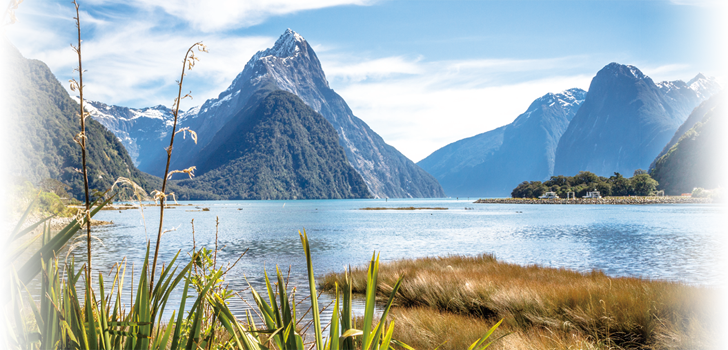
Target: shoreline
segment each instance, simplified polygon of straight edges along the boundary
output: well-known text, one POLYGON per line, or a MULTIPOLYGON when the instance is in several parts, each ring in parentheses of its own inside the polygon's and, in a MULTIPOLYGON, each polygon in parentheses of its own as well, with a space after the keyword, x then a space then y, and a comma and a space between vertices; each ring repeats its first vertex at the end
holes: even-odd
POLYGON ((666 196, 662 197, 652 196, 649 197, 635 196, 629 197, 606 197, 597 199, 595 198, 583 199, 585 198, 567 199, 561 198, 557 199, 519 198, 492 198, 478 199, 473 203, 480 204, 541 204, 570 205, 598 204, 605 205, 638 205, 661 204, 709 204, 714 202, 709 198, 697 198, 678 196, 666 196))
MULTIPOLYGON (((51 226, 51 230, 59 230, 63 228, 70 223, 74 219, 71 217, 67 218, 54 218, 49 220, 51 226)), ((4 235, 8 234, 13 231, 13 230, 18 223, 18 220, 13 220, 11 221, 0 222, 0 235, 4 235)), ((91 226, 97 226, 110 225, 114 223, 113 221, 109 221, 97 220, 91 219, 91 226)), ((25 224, 23 224, 23 229, 41 220, 41 218, 30 218, 25 221, 25 224)))

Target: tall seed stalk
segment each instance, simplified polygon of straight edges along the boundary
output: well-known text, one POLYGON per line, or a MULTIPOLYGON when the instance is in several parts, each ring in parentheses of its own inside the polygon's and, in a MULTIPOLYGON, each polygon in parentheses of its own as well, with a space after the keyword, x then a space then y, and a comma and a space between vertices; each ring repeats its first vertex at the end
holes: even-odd
POLYGON ((158 234, 156 242, 150 278, 150 291, 153 287, 158 255, 163 230, 164 208, 167 195, 166 190, 167 180, 175 173, 185 173, 193 178, 194 166, 184 170, 175 170, 171 172, 169 171, 173 146, 176 133, 181 132, 190 132, 194 141, 197 139, 195 132, 187 128, 183 128, 177 131, 177 127, 180 103, 183 98, 193 98, 189 93, 184 96, 181 96, 184 77, 186 71, 191 70, 199 59, 195 56, 194 51, 195 48, 202 52, 207 52, 206 46, 201 42, 197 42, 188 49, 185 55, 183 62, 181 76, 178 82, 178 95, 173 102, 174 108, 173 113, 174 119, 169 148, 166 149, 167 155, 167 160, 163 179, 161 192, 156 191, 155 199, 159 200, 160 210, 160 216, 158 234))
POLYGON ((92 256, 91 247, 90 213, 90 204, 89 187, 86 160, 86 142, 87 138, 85 132, 85 120, 90 114, 84 110, 83 83, 82 55, 81 52, 81 35, 79 9, 78 3, 74 0, 73 2, 76 12, 76 17, 74 17, 76 24, 78 36, 78 41, 77 46, 71 45, 78 57, 78 66, 77 70, 79 74, 79 80, 71 79, 70 84, 71 90, 78 90, 79 94, 79 112, 81 131, 75 136, 74 141, 81 146, 82 160, 82 167, 81 172, 83 176, 85 195, 85 220, 87 236, 87 261, 86 277, 89 284, 91 281, 92 256))

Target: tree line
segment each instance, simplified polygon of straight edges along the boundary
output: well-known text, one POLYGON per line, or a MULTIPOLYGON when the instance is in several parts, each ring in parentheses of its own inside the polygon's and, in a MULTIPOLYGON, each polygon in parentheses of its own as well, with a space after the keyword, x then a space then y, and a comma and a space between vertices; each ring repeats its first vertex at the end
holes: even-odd
POLYGON ((580 171, 577 175, 569 177, 561 175, 553 176, 548 180, 543 182, 539 181, 525 181, 520 184, 512 191, 511 196, 514 198, 536 198, 547 192, 555 192, 559 197, 566 198, 568 192, 574 192, 577 198, 580 198, 588 192, 595 190, 599 191, 602 196, 645 196, 653 194, 658 186, 658 182, 652 178, 645 170, 637 169, 631 178, 626 178, 619 173, 615 172, 613 176, 606 178, 587 171, 580 171))

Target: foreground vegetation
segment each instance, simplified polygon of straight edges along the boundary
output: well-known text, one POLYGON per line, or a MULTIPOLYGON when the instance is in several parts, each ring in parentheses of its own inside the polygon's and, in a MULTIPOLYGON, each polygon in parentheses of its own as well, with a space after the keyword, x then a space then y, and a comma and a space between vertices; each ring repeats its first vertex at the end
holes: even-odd
MULTIPOLYGON (((198 61, 193 49, 206 52, 206 47, 200 42, 193 44, 185 53, 173 114, 174 118, 161 189, 152 191, 151 195, 159 205, 159 226, 153 250, 151 240, 147 240, 145 258, 134 286, 134 264, 131 269, 132 283, 125 285, 127 263, 124 258, 107 271, 92 270, 91 219, 121 192, 120 187, 141 201, 149 198, 144 189, 130 178, 118 177, 106 192, 92 195, 88 172, 97 170, 92 155, 99 150, 91 140, 100 135, 85 124, 89 113, 84 110, 81 26, 78 3, 74 1, 78 42, 72 47, 78 58, 78 79, 70 79, 71 90, 79 92, 78 119, 81 129, 72 139, 80 149, 80 181, 74 185, 64 185, 47 192, 39 191, 5 239, 10 250, 2 269, 11 281, 3 291, 10 297, 1 306, 6 321, 0 341, 5 349, 164 350, 170 349, 281 350, 355 350, 385 350, 395 347, 413 349, 393 338, 394 321, 388 322, 388 313, 401 282, 401 277, 393 284, 389 300, 382 309, 381 318, 375 319, 376 289, 379 265, 378 257, 373 256, 366 271, 366 300, 359 330, 354 323, 351 281, 347 276, 341 286, 334 284, 335 301, 328 325, 322 324, 308 238, 304 230, 300 237, 307 261, 310 309, 298 314, 294 287, 290 288, 277 266, 274 284, 265 272, 266 298, 250 286, 257 310, 242 317, 236 317, 229 308, 229 300, 238 295, 225 284, 226 273, 238 262, 217 263, 217 234, 214 249, 198 247, 193 240, 188 262, 181 262, 180 251, 168 262, 157 261, 164 231, 164 212, 169 197, 175 198, 166 183, 174 173, 181 173, 193 178, 195 167, 181 170, 169 170, 176 133, 190 133, 196 141, 196 132, 187 128, 177 129, 179 106, 182 97, 182 86, 185 75, 198 61), (52 215, 39 220, 29 220, 39 201, 43 212, 52 207, 46 199, 51 198, 54 204, 61 200, 57 193, 82 186, 84 201, 67 226, 53 234, 48 221, 52 215), (73 258, 60 255, 67 248, 69 252, 86 243, 86 261, 79 266, 73 258), (171 296, 183 283, 182 295, 178 305, 170 305, 173 315, 165 315, 171 296), (310 327, 302 324, 307 314, 311 328, 308 341, 303 330, 310 327), (121 298, 126 285, 130 291, 129 305, 121 298), (33 294, 27 286, 35 280, 40 289, 33 294)), ((487 342, 499 323, 469 345, 468 350, 483 350, 491 344, 487 342)), ((19 1, 14 0, 7 9, 11 12, 18 7, 19 1)))
MULTIPOLYGON (((717 316, 714 306, 719 296, 715 290, 676 283, 630 278, 612 278, 599 271, 582 273, 564 269, 517 265, 497 261, 492 255, 482 255, 475 257, 456 256, 395 261, 382 265, 377 290, 381 298, 393 291, 394 282, 404 277, 396 296, 392 314, 398 326, 393 335, 398 339, 415 347, 432 348, 441 344, 440 349, 461 349, 496 320, 505 319, 498 332, 514 332, 493 346, 500 349, 602 349, 625 348, 684 349, 714 348, 713 342, 717 337, 717 316)), ((365 270, 352 269, 352 288, 356 294, 365 290, 365 270)), ((344 279, 344 275, 331 273, 320 281, 323 290, 330 290, 344 279)))
POLYGON ((568 192, 574 192, 577 198, 580 198, 590 191, 597 190, 603 196, 647 196, 653 194, 659 185, 657 181, 653 179, 643 170, 639 169, 634 172, 633 178, 626 178, 619 173, 616 173, 608 178, 597 175, 587 171, 580 171, 577 175, 569 177, 561 175, 553 176, 548 180, 544 182, 538 181, 525 181, 517 186, 511 193, 512 198, 536 198, 547 192, 555 192, 560 198, 566 198, 568 192))

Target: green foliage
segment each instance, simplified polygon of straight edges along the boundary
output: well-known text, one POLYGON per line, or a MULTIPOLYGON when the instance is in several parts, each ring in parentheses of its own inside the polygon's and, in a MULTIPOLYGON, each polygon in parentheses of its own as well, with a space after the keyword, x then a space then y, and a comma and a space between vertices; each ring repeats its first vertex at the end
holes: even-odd
POLYGON ((60 181, 54 179, 48 178, 40 181, 39 186, 42 190, 47 192, 51 192, 62 198, 71 198, 71 196, 68 192, 69 186, 60 181))
MULTIPOLYGON (((79 200, 83 197, 83 177, 77 170, 81 168, 80 146, 73 141, 73 137, 78 133, 78 105, 68 94, 47 66, 42 61, 26 59, 11 45, 5 44, 9 67, 14 77, 8 81, 10 94, 7 98, 13 101, 7 111, 8 117, 14 120, 8 133, 11 137, 9 153, 16 156, 16 168, 19 175, 34 184, 40 184, 49 178, 58 181, 67 187, 66 191, 79 200)), ((87 163, 90 188, 103 191, 110 187, 119 176, 129 178, 148 190, 149 185, 140 171, 135 168, 131 159, 117 137, 92 118, 87 118, 87 163)), ((57 183, 50 186, 57 188, 61 186, 57 183)))
MULTIPOLYGON (((42 184, 40 189, 33 186, 30 182, 20 179, 21 183, 14 185, 14 201, 23 204, 29 203, 37 197, 37 203, 34 207, 34 211, 42 216, 46 216, 50 215, 64 217, 69 217, 76 214, 77 209, 68 207, 62 198, 57 194, 47 190, 49 187, 42 184)), ((47 183, 50 179, 48 179, 43 183, 47 183)))
POLYGON ((684 193, 689 193, 696 187, 714 189, 724 185, 725 170, 724 165, 724 152, 726 145, 724 132, 728 114, 725 102, 721 101, 716 107, 705 113, 700 122, 695 123, 693 127, 684 133, 672 147, 663 155, 656 160, 650 174, 660 184, 658 188, 672 195, 678 195, 684 193))
POLYGON ((657 181, 653 179, 647 173, 643 173, 634 176, 631 180, 635 195, 644 196, 650 195, 652 193, 656 190, 658 183, 657 181))
MULTIPOLYGON (((73 259, 63 267, 56 254, 84 224, 75 220, 53 237, 47 224, 40 235, 42 247, 12 275, 10 309, 10 347, 14 349, 141 349, 164 350, 168 349, 305 350, 304 340, 296 325, 300 322, 296 309, 295 290, 289 291, 280 270, 276 267, 277 285, 273 285, 265 273, 267 300, 251 287, 251 292, 263 321, 263 328, 258 328, 250 314, 243 320, 238 320, 230 311, 228 301, 234 294, 224 286, 225 271, 217 266, 216 252, 205 248, 192 252, 191 262, 176 265, 179 251, 161 273, 156 285, 150 287, 148 270, 150 248, 147 242, 145 260, 140 273, 133 304, 126 308, 121 299, 126 269, 125 263, 116 264, 110 289, 105 290, 104 274, 99 272, 97 290, 86 279, 82 279, 84 267, 77 269, 73 259), (180 306, 168 320, 163 316, 170 294, 185 280, 180 306), (36 301, 25 285, 41 272, 40 301, 36 301), (185 311, 191 285, 197 295, 189 311, 185 311), (79 284, 84 288, 82 302, 77 288, 79 284)), ((407 349, 413 348, 392 338, 395 323, 386 321, 402 281, 401 277, 397 279, 376 323, 374 317, 380 259, 375 254, 369 263, 362 330, 355 329, 352 308, 352 284, 348 273, 340 294, 338 283, 335 288, 335 305, 326 340, 324 338, 309 241, 305 231, 300 236, 306 258, 309 283, 314 342, 317 350, 354 350, 354 336, 364 350, 386 350, 395 345, 407 349)), ((33 200, 9 238, 12 243, 42 223, 37 223, 24 230, 19 229, 38 200, 33 200)), ((473 344, 469 349, 484 349, 491 344, 486 342, 500 322, 473 344)), ((108 198, 104 203, 94 203, 91 217, 112 199, 108 198)), ((10 261, 14 260, 29 246, 25 245, 14 252, 10 261)))
POLYGON ((638 169, 632 178, 625 178, 619 173, 614 172, 614 175, 608 178, 602 177, 587 171, 581 171, 577 175, 570 177, 561 175, 553 176, 547 181, 543 182, 539 181, 525 181, 517 186, 511 193, 512 198, 536 198, 546 192, 555 192, 562 198, 566 198, 568 192, 574 192, 577 198, 586 195, 586 193, 595 189, 603 196, 647 196, 652 194, 657 188, 658 182, 650 177, 644 170, 638 169))
POLYGON ((698 187, 699 188, 694 188, 691 194, 691 197, 698 198, 707 198, 711 197, 711 191, 706 190, 698 187))

